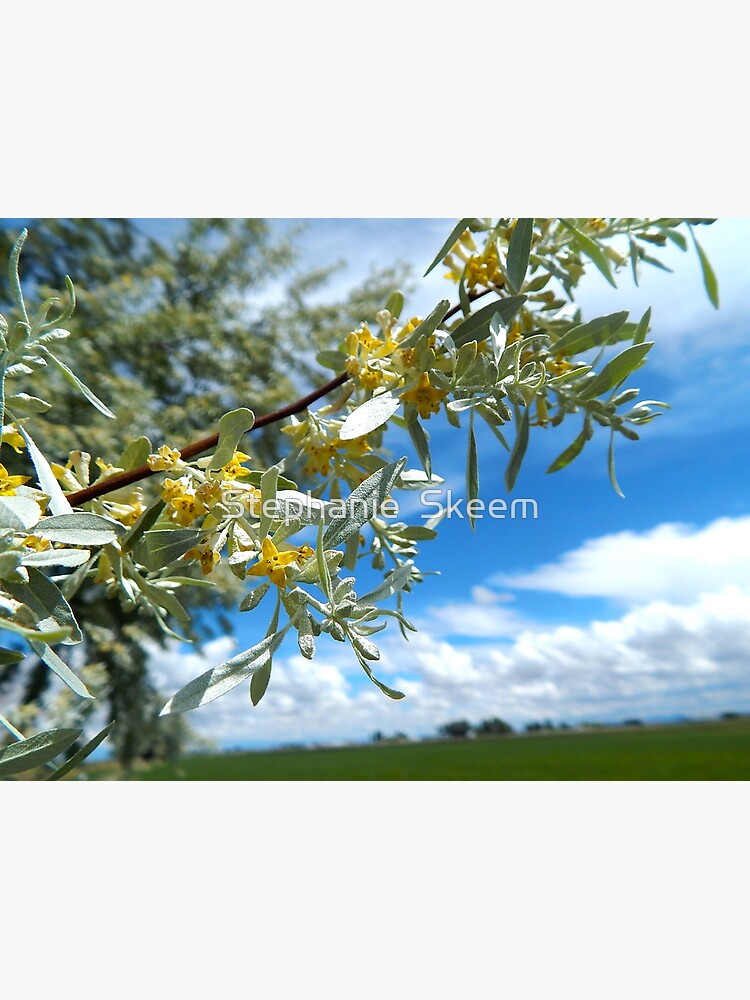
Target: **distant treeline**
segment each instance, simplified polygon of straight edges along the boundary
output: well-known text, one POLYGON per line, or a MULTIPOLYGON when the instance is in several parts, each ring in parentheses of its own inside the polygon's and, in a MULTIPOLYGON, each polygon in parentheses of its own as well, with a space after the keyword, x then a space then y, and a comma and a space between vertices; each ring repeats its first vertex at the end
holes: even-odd
MULTIPOLYGON (((516 729, 508 722, 498 717, 493 717, 474 724, 464 719, 452 721, 440 726, 437 732, 438 737, 446 739, 460 739, 510 735, 523 732, 530 733, 601 729, 643 726, 645 722, 638 718, 628 718, 622 721, 610 722, 585 721, 572 725, 564 721, 556 723, 550 720, 528 722, 522 728, 516 729)), ((382 731, 376 731, 371 738, 374 743, 396 743, 411 742, 411 738, 403 732, 397 732, 390 736, 385 735, 382 731)), ((720 714, 717 719, 727 721, 746 717, 747 713, 728 711, 720 714)), ((683 718, 676 720, 674 724, 687 723, 694 721, 706 721, 705 719, 697 720, 683 718)))

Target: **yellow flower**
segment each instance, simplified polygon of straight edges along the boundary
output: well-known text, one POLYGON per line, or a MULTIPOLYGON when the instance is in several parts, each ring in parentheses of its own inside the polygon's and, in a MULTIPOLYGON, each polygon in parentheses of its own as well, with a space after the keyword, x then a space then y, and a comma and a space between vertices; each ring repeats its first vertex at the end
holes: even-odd
POLYGON ((162 485, 161 495, 161 499, 168 504, 178 497, 184 496, 188 491, 188 487, 186 483, 181 480, 165 479, 162 485))
POLYGON ((297 561, 305 561, 315 555, 315 550, 307 544, 303 544, 297 551, 298 558, 297 561))
POLYGON ((26 476, 11 476, 4 465, 0 463, 0 496, 11 496, 16 494, 16 487, 28 481, 30 477, 26 476))
POLYGON ((147 459, 147 464, 152 471, 165 471, 174 468, 180 459, 180 451, 171 448, 167 445, 164 445, 159 448, 157 453, 149 455, 147 459))
POLYGON ((204 540, 197 546, 192 548, 185 553, 185 558, 192 559, 196 559, 200 561, 203 575, 211 573, 222 557, 213 549, 208 542, 204 540))
POLYGON ((26 537, 23 542, 23 545, 34 550, 39 552, 49 550, 52 546, 49 540, 40 538, 36 536, 32 535, 26 537))
POLYGON ((95 459, 95 463, 100 470, 101 474, 98 478, 101 480, 123 471, 122 469, 104 461, 102 458, 95 459))
POLYGON ((318 474, 326 477, 331 472, 331 460, 335 453, 335 448, 331 445, 319 445, 312 443, 305 444, 304 448, 307 458, 303 467, 303 472, 307 475, 311 475, 318 474))
POLYGON ((128 527, 132 527, 136 522, 146 508, 140 497, 136 495, 132 497, 126 502, 110 506, 107 513, 116 520, 128 527))
POLYGON ((188 526, 195 520, 205 514, 208 510, 204 503, 201 503, 194 495, 186 494, 176 497, 171 502, 171 506, 177 514, 173 517, 184 527, 188 526))
POLYGON ((331 447, 337 450, 340 450, 352 457, 360 457, 372 450, 366 434, 362 436, 348 440, 342 442, 339 438, 335 438, 331 443, 331 447))
POLYGON ((407 348, 396 352, 404 368, 411 368, 415 366, 417 358, 416 357, 416 350, 413 348, 407 348))
POLYGON ((356 331, 358 339, 362 346, 368 351, 373 351, 383 346, 383 342, 378 338, 372 335, 366 323, 362 323, 359 331, 356 331))
POLYGON ((416 404, 421 419, 429 419, 432 413, 439 412, 441 402, 448 393, 444 390, 439 390, 432 387, 427 372, 421 374, 417 386, 402 394, 400 398, 406 402, 416 404))
POLYGON ((267 536, 263 541, 260 560, 247 572, 247 576, 268 576, 273 583, 281 589, 285 589, 287 584, 286 577, 286 567, 298 561, 300 554, 298 550, 279 552, 271 539, 267 536))
POLYGON ((546 361, 546 368, 553 377, 561 375, 570 370, 575 366, 559 355, 555 361, 546 361))
POLYGON ((261 491, 256 488, 251 488, 242 494, 242 500, 251 515, 255 517, 260 516, 262 504, 261 491))
POLYGON ((12 423, 2 428, 2 443, 10 445, 19 455, 25 447, 25 441, 12 423))
POLYGON ((221 500, 222 496, 222 489, 219 483, 215 481, 209 480, 199 485, 195 492, 196 497, 207 507, 210 508, 221 500))
POLYGON ((362 387, 367 390, 372 390, 382 384, 383 380, 383 375, 382 371, 368 366, 359 372, 359 381, 362 387))
POLYGON ((251 470, 244 468, 241 463, 249 460, 250 456, 236 450, 233 456, 229 463, 222 468, 221 472, 223 478, 229 479, 242 478, 250 475, 251 470))

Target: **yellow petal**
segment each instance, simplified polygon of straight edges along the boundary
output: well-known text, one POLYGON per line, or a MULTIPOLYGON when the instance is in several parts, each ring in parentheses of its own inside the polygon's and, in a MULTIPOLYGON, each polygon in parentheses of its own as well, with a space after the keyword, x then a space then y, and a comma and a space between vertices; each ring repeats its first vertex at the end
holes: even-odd
POLYGON ((278 551, 270 537, 266 536, 262 542, 262 557, 267 560, 278 554, 278 551))

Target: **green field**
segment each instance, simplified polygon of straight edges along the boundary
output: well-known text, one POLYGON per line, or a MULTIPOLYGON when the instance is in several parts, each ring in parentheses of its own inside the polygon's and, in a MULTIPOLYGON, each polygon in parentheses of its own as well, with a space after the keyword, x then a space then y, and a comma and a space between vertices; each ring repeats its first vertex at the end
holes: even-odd
POLYGON ((534 780, 750 780, 750 718, 730 721, 520 735, 472 740, 437 741, 305 750, 287 750, 188 757, 176 765, 159 764, 138 770, 133 777, 142 780, 218 780, 321 781, 534 780))

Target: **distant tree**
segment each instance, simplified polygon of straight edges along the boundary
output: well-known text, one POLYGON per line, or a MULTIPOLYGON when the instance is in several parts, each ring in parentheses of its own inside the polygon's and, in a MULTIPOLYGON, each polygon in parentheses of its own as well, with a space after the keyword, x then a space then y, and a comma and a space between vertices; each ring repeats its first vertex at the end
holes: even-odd
POLYGON ((472 731, 472 726, 467 720, 458 720, 441 726, 438 731, 441 736, 452 738, 466 738, 472 731))
POLYGON ((498 717, 494 717, 482 721, 476 728, 476 732, 478 736, 493 735, 506 735, 513 732, 513 727, 508 723, 498 717))
POLYGON ((642 726, 643 724, 642 720, 636 718, 632 718, 624 721, 622 726, 642 726))

